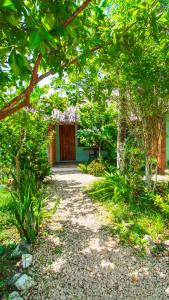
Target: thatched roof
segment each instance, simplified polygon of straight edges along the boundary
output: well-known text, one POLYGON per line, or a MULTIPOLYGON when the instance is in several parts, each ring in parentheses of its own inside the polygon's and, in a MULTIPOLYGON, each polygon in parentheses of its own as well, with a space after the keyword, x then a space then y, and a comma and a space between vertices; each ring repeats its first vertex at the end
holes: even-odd
POLYGON ((56 109, 54 109, 52 115, 52 119, 56 121, 56 123, 61 124, 67 124, 78 123, 79 121, 78 115, 77 112, 77 108, 72 106, 73 107, 69 107, 66 111, 62 112, 60 110, 56 109))

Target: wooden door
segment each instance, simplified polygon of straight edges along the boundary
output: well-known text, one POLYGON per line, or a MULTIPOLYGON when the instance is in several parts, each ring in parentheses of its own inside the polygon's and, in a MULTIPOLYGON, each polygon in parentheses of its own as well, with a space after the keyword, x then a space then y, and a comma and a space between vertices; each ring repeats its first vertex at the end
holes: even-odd
POLYGON ((59 128, 60 146, 60 160, 63 161, 67 161, 72 160, 72 161, 76 159, 75 150, 75 125, 60 125, 59 128))

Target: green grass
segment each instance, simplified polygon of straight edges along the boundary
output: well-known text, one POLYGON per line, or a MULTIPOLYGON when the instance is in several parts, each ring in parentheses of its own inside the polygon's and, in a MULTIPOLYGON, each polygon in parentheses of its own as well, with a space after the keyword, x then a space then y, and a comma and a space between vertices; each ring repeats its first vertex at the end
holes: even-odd
POLYGON ((78 170, 82 172, 83 173, 88 173, 88 163, 80 163, 78 166, 78 170))
POLYGON ((121 189, 121 183, 117 182, 116 184, 112 182, 109 177, 108 180, 104 179, 96 182, 90 187, 88 192, 91 198, 95 201, 99 203, 105 208, 108 213, 106 216, 107 224, 104 228, 114 235, 118 235, 121 241, 125 243, 129 244, 133 246, 140 246, 140 249, 146 247, 145 242, 143 239, 145 234, 150 235, 153 239, 153 240, 157 241, 160 235, 160 239, 166 239, 169 234, 169 228, 168 219, 166 215, 155 205, 150 196, 150 199, 143 194, 139 194, 134 197, 130 197, 129 191, 127 194, 127 188, 125 191, 125 183, 123 183, 123 187, 121 189))
POLYGON ((13 242, 15 242, 18 237, 17 231, 14 225, 13 224, 13 218, 10 211, 11 207, 11 195, 9 191, 5 188, 0 188, 0 244, 7 244, 13 242))
POLYGON ((62 247, 60 246, 56 246, 54 250, 54 254, 59 255, 61 255, 63 251, 62 247))
POLYGON ((103 163, 103 161, 98 159, 95 159, 89 162, 84 163, 80 163, 78 166, 78 171, 79 169, 82 173, 86 173, 99 177, 103 176, 106 170, 106 166, 104 161, 103 163))
POLYGON ((16 243, 12 243, 12 242, 7 245, 1 245, 0 248, 0 271, 1 269, 0 276, 0 300, 2 296, 6 295, 6 292, 7 294, 9 288, 8 283, 9 278, 14 275, 14 273, 18 272, 17 264, 17 260, 15 259, 11 259, 10 256, 12 252, 16 246, 16 243))
POLYGON ((19 237, 17 231, 15 227, 12 223, 13 220, 10 212, 11 204, 11 196, 9 192, 6 188, 2 187, 0 187, 0 271, 0 298, 7 292, 8 288, 7 282, 10 277, 11 276, 12 276, 16 269, 16 260, 12 259, 10 259, 10 255, 13 250, 16 246, 16 244, 19 239, 19 237))
MULTIPOLYGON (((14 219, 11 213, 11 194, 6 187, 0 186, 0 298, 7 299, 7 295, 9 290, 8 282, 9 278, 19 271, 17 265, 18 259, 11 259, 10 256, 13 250, 20 241, 20 238, 16 228, 13 223, 14 219)), ((45 215, 46 223, 45 222, 40 230, 44 230, 44 235, 48 235, 52 233, 44 229, 46 225, 50 221, 50 217, 56 212, 59 204, 60 199, 53 196, 52 201, 54 203, 53 208, 48 210, 45 215)), ((55 255, 60 255, 62 252, 62 248, 57 246, 54 250, 55 255)), ((47 200, 50 197, 51 191, 45 195, 47 200)), ((64 232, 60 232, 60 234, 64 234, 64 232)), ((46 206, 48 201, 46 200, 46 206)))

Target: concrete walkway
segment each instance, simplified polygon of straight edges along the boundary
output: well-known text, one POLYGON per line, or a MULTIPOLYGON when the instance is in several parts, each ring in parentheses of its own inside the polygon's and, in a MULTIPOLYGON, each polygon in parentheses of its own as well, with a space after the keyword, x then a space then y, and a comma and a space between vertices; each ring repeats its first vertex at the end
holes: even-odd
POLYGON ((79 173, 74 165, 67 166, 61 166, 53 169, 53 175, 48 178, 50 188, 53 194, 50 199, 49 205, 53 205, 58 195, 61 199, 59 208, 54 214, 44 229, 42 235, 36 243, 33 255, 34 263, 31 271, 35 276, 37 284, 25 297, 25 299, 50 300, 90 300, 126 299, 130 300, 137 299, 169 299, 169 267, 167 258, 160 258, 158 259, 151 257, 145 259, 135 256, 130 248, 118 245, 118 241, 109 236, 102 228, 102 224, 97 209, 88 197, 83 192, 83 186, 95 180, 93 176, 79 173))

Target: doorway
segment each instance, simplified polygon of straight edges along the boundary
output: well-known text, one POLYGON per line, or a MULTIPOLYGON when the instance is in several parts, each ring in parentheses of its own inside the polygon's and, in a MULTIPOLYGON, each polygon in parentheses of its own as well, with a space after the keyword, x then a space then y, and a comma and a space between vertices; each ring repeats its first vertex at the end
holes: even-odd
POLYGON ((59 128, 60 149, 60 160, 63 161, 72 161, 76 160, 75 143, 75 125, 60 125, 59 128))

